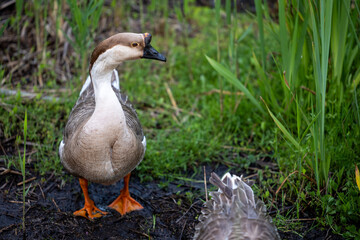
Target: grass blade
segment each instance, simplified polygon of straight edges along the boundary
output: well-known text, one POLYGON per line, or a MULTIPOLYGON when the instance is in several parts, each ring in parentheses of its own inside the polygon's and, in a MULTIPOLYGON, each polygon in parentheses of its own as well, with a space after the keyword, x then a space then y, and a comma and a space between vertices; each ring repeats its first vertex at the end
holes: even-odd
POLYGON ((252 31, 252 25, 253 27, 252 23, 241 35, 237 41, 237 43, 239 43, 247 37, 252 31))
POLYGON ((211 58, 205 55, 208 61, 213 68, 222 76, 229 82, 235 86, 244 93, 247 98, 263 113, 265 113, 263 109, 259 103, 244 85, 238 80, 234 74, 222 65, 211 58))
POLYGON ((278 127, 283 133, 286 139, 293 144, 296 148, 296 149, 301 150, 301 146, 299 144, 291 134, 287 130, 284 126, 275 116, 270 110, 267 105, 265 101, 264 101, 262 97, 260 97, 261 99, 264 103, 271 117, 274 121, 275 123, 278 127))
POLYGON ((265 48, 264 33, 263 18, 263 14, 261 0, 255 0, 256 12, 258 25, 260 38, 260 44, 262 56, 262 65, 264 70, 266 70, 266 55, 265 48))
POLYGON ((23 124, 24 138, 24 149, 22 161, 20 165, 21 167, 21 171, 23 179, 23 200, 23 209, 22 224, 23 230, 25 235, 25 199, 27 192, 26 194, 25 186, 26 174, 25 170, 26 156, 26 147, 27 129, 27 110, 25 110, 24 125, 23 124))

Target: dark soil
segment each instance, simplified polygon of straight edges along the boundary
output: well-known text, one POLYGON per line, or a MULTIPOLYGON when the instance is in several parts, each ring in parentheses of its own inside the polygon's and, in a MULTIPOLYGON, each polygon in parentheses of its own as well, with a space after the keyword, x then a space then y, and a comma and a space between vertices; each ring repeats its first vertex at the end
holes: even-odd
MULTIPOLYGON (((193 234, 197 216, 201 207, 201 201, 197 200, 192 205, 183 192, 191 190, 189 187, 178 187, 174 184, 170 184, 166 189, 161 189, 155 182, 141 183, 134 173, 130 183, 130 190, 133 197, 144 206, 144 210, 132 212, 124 216, 106 207, 118 196, 123 185, 122 181, 115 185, 107 186, 96 184, 89 184, 90 196, 99 208, 111 213, 106 216, 91 222, 84 218, 72 216, 72 212, 83 207, 84 202, 81 189, 76 178, 66 183, 58 178, 47 176, 48 180, 42 184, 37 179, 31 182, 32 186, 26 201, 26 239, 151 239, 190 239, 193 234)), ((1 191, 0 198, 0 239, 23 239, 22 224, 22 206, 21 202, 22 194, 22 187, 16 184, 22 180, 21 176, 13 174, 8 174, 0 178, 2 183, 7 183, 1 191)))
MULTIPOLYGON (((107 186, 96 184, 89 184, 90 196, 100 208, 111 213, 92 222, 84 218, 72 216, 72 212, 83 207, 84 202, 81 189, 76 179, 72 179, 66 182, 59 177, 49 175, 41 177, 33 174, 28 174, 26 179, 37 178, 26 184, 26 189, 31 185, 29 192, 26 198, 26 215, 25 219, 26 227, 25 236, 22 230, 22 185, 18 186, 22 179, 18 172, 8 170, 0 164, 0 239, 140 239, 192 239, 194 228, 197 223, 197 217, 200 213, 204 195, 203 184, 191 182, 178 181, 169 183, 167 187, 159 188, 160 181, 141 183, 134 171, 130 183, 130 190, 133 197, 144 206, 143 210, 132 212, 124 216, 106 207, 118 196, 123 185, 122 181, 115 185, 107 186), (198 197, 190 199, 186 192, 190 192, 198 197)), ((314 229, 307 233, 303 239, 342 239, 342 238, 331 234, 331 231, 321 231, 314 229)), ((282 239, 302 239, 299 235, 289 232, 285 233, 280 231, 282 239)), ((222 175, 228 168, 224 166, 216 167, 216 173, 222 175)), ((307 222, 303 227, 305 232, 312 228, 312 222, 307 222)), ((207 167, 208 176, 215 168, 207 167)), ((28 169, 28 173, 33 173, 33 169, 28 169)), ((202 174, 199 174, 198 179, 202 179, 202 174)))

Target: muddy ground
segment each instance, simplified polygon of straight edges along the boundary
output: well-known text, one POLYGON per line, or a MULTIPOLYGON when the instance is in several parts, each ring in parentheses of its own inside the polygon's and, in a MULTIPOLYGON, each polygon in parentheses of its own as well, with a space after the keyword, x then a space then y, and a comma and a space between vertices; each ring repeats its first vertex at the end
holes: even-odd
MULTIPOLYGON (((89 188, 90 196, 100 208, 111 213, 92 222, 84 218, 72 216, 72 212, 81 208, 84 202, 80 187, 76 178, 70 178, 67 182, 51 174, 41 177, 35 174, 33 169, 29 168, 27 179, 34 179, 27 183, 26 187, 31 186, 26 199, 26 227, 25 236, 22 230, 22 184, 22 176, 15 170, 7 170, 1 161, 0 166, 0 239, 141 239, 192 239, 194 228, 197 223, 197 217, 200 213, 204 197, 204 187, 202 183, 186 182, 178 180, 169 183, 167 187, 159 187, 159 181, 141 183, 134 172, 130 181, 130 189, 132 196, 144 206, 144 210, 132 212, 123 216, 107 207, 118 195, 123 185, 122 180, 115 185, 107 186, 96 184, 90 184, 89 188), (185 192, 190 192, 198 196, 190 200, 185 192)), ((308 232, 304 238, 294 233, 279 231, 282 239, 343 239, 330 233, 332 231, 322 231, 316 228, 308 232)), ((221 175, 227 171, 227 166, 206 167, 207 176, 213 171, 221 175)), ((303 224, 304 233, 313 227, 311 221, 303 224)), ((201 172, 198 177, 199 181, 204 176, 201 172)))

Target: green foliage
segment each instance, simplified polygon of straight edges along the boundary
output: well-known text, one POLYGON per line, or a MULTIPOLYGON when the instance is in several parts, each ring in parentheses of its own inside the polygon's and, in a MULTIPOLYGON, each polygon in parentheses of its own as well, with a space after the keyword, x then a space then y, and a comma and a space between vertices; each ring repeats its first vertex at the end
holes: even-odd
MULTIPOLYGON (((0 108, 0 120, 5 140, 15 136, 20 139, 25 135, 25 129, 26 131, 26 140, 31 144, 33 155, 31 155, 33 159, 36 159, 34 167, 42 174, 54 171, 57 175, 60 175, 62 168, 57 152, 58 146, 58 142, 62 137, 62 129, 64 128, 66 121, 65 116, 68 116, 75 101, 78 94, 76 93, 70 96, 70 100, 62 103, 58 102, 51 102, 38 99, 30 100, 22 99, 19 91, 18 95, 10 98, 2 96, 2 101, 6 101, 6 105, 0 108), (26 129, 22 128, 25 124, 22 116, 25 116, 25 110, 27 113, 26 129)), ((20 165, 17 157, 10 154, 6 156, 6 160, 8 167, 12 166, 22 170, 22 160, 20 165)), ((69 96, 62 95, 64 99, 68 99, 69 96)), ((22 144, 18 140, 17 145, 22 144)), ((26 148, 27 144, 23 146, 26 148)))
MULTIPOLYGON (((340 187, 334 196, 328 194, 320 197, 321 202, 318 207, 323 210, 317 214, 325 216, 323 224, 330 225, 337 233, 342 235, 347 238, 354 238, 359 237, 360 232, 358 228, 359 221, 360 215, 358 209, 360 205, 360 199, 358 196, 358 190, 354 186, 354 185, 351 181, 347 181, 344 185, 340 187)), ((337 185, 334 181, 332 184, 337 185)))

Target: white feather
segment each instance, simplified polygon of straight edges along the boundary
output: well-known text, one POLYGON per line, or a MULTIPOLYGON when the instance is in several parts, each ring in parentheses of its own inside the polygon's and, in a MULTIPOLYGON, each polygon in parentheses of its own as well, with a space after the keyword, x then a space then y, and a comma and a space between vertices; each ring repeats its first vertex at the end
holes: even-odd
POLYGON ((87 78, 87 79, 83 85, 79 95, 80 97, 81 95, 89 86, 91 82, 91 79, 89 75, 87 78))
POLYGON ((112 81, 112 86, 118 90, 120 91, 120 84, 119 77, 118 73, 116 69, 115 70, 114 68, 113 73, 114 78, 111 79, 115 79, 112 81))

